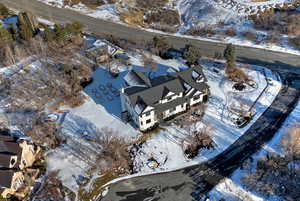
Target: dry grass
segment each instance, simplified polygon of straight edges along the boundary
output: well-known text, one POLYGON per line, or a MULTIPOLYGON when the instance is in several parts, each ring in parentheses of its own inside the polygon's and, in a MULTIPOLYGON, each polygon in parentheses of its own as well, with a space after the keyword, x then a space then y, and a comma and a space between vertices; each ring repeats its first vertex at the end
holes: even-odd
POLYGON ((152 24, 153 23, 157 24, 162 24, 170 26, 180 25, 180 17, 178 11, 169 9, 157 9, 157 10, 146 13, 145 18, 146 18, 145 22, 148 24, 152 24))
POLYGON ((213 141, 209 134, 211 132, 211 128, 207 127, 205 127, 200 130, 194 131, 192 134, 192 135, 186 137, 186 139, 184 139, 185 144, 187 144, 188 145, 184 146, 184 152, 187 156, 189 158, 193 158, 197 156, 199 150, 204 148, 208 149, 213 147, 213 141))
POLYGON ((253 19, 254 25, 255 28, 261 30, 265 30, 274 32, 282 34, 286 34, 290 36, 290 37, 294 37, 300 35, 300 13, 298 12, 270 12, 272 13, 267 13, 263 14, 258 17, 256 16, 251 18, 253 19))
POLYGON ((164 7, 169 0, 135 0, 137 8, 145 10, 150 10, 164 7))
POLYGON ((228 79, 235 82, 245 82, 249 81, 249 79, 245 72, 244 71, 238 68, 235 63, 229 64, 231 63, 227 63, 225 67, 225 73, 228 79))
POLYGON ((205 28, 194 26, 190 28, 186 33, 188 35, 196 36, 200 36, 204 37, 204 36, 208 37, 212 36, 216 34, 214 30, 210 27, 205 27, 205 28))
POLYGON ((144 22, 144 12, 142 11, 132 11, 134 12, 121 13, 120 15, 120 19, 124 22, 131 25, 137 25, 142 27, 146 27, 146 24, 144 22))
POLYGON ((79 199, 79 200, 84 201, 88 201, 93 200, 102 193, 103 189, 103 186, 114 179, 118 177, 118 175, 113 172, 110 172, 94 180, 90 191, 86 191, 84 187, 85 186, 81 186, 78 193, 79 199))

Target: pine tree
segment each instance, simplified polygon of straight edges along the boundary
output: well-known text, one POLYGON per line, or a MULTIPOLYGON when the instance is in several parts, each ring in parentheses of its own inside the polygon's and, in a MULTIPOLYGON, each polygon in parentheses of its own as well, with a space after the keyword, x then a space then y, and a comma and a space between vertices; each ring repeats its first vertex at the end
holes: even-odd
POLYGON ((4 5, 5 4, 0 3, 0 15, 4 16, 8 16, 10 13, 9 9, 4 5))
POLYGON ((171 47, 169 43, 165 37, 154 37, 153 39, 154 47, 156 48, 157 52, 160 56, 164 55, 167 50, 171 47))
POLYGON ((76 35, 81 33, 84 27, 80 22, 73 22, 71 25, 72 29, 72 33, 74 33, 76 35))
POLYGON ((11 33, 6 29, 4 27, 0 27, 0 42, 8 42, 13 40, 11 33))
POLYGON ((224 52, 224 56, 227 61, 227 63, 235 63, 236 58, 235 53, 235 48, 232 44, 228 44, 226 47, 225 51, 224 52))
POLYGON ((21 24, 20 27, 20 35, 22 39, 28 41, 32 38, 33 38, 34 34, 30 27, 29 26, 25 24, 21 24))
POLYGON ((45 39, 47 42, 51 42, 55 40, 55 36, 56 36, 54 31, 52 30, 47 26, 45 29, 44 33, 45 39))
POLYGON ((55 25, 55 41, 60 42, 64 42, 62 41, 66 40, 68 33, 66 29, 59 25, 55 25))
POLYGON ((190 45, 186 45, 183 56, 184 58, 185 59, 186 59, 188 64, 191 65, 197 65, 198 63, 198 61, 201 56, 200 49, 194 46, 195 45, 188 44, 190 45))

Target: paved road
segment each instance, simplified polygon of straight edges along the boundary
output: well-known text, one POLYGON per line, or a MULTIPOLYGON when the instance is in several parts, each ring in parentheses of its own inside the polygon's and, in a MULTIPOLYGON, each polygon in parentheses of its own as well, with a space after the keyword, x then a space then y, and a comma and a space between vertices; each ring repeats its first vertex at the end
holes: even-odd
MULTIPOLYGON (((300 92, 300 76, 292 74, 296 72, 300 73, 300 57, 295 55, 260 49, 240 46, 237 46, 237 55, 239 60, 249 63, 262 64, 276 71, 285 72, 281 74, 285 84, 273 103, 248 131, 223 153, 206 163, 199 165, 172 172, 134 178, 122 181, 111 185, 108 195, 101 200, 106 201, 182 201, 199 200, 199 196, 207 192, 222 179, 228 176, 249 156, 259 150, 262 144, 271 139, 276 131, 293 108, 298 100, 300 92)), ((112 34, 121 38, 140 40, 150 40, 157 34, 136 29, 132 27, 123 26, 82 15, 70 10, 64 10, 47 6, 34 0, 0 0, 0 2, 4 3, 16 9, 28 10, 39 16, 56 22, 79 21, 87 26, 88 30, 99 35, 104 34, 112 34)), ((172 45, 176 48, 180 48, 189 43, 196 45, 200 48, 204 56, 213 56, 216 52, 221 54, 226 46, 221 43, 180 38, 173 36, 167 36, 172 45)))
MULTIPOLYGON (((0 0, 3 3, 13 8, 20 10, 28 10, 41 17, 47 19, 57 22, 62 22, 78 21, 86 25, 87 30, 99 35, 106 34, 113 35, 122 38, 136 41, 138 40, 149 41, 156 35, 164 35, 145 31, 129 26, 121 25, 82 15, 77 12, 65 9, 55 8, 39 2, 36 0, 0 0)), ((282 64, 282 63, 300 67, 300 57, 298 56, 272 51, 261 49, 240 46, 236 46, 237 50, 237 55, 240 60, 248 59, 248 61, 252 60, 256 60, 273 63, 282 64)), ((204 56, 213 56, 217 53, 223 53, 225 46, 225 44, 218 42, 214 42, 183 38, 167 35, 168 39, 172 45, 176 48, 184 47, 186 43, 191 43, 199 47, 204 56)))

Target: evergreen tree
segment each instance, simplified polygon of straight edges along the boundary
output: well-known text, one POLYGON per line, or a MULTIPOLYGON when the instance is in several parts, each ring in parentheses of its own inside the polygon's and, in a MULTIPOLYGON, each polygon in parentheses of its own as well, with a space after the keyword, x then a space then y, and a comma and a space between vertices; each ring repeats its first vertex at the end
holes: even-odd
POLYGON ((47 42, 51 42, 55 40, 56 35, 54 31, 52 30, 47 26, 45 29, 44 33, 45 39, 47 42))
POLYGON ((20 35, 22 39, 28 41, 32 38, 33 38, 34 34, 31 28, 26 24, 21 24, 20 27, 20 35))
POLYGON ((158 52, 158 53, 160 56, 164 55, 165 52, 171 47, 169 43, 165 37, 154 37, 153 40, 154 46, 158 52))
POLYGON ((32 30, 30 23, 27 19, 26 21, 28 14, 26 13, 20 13, 18 16, 18 21, 19 21, 18 23, 20 31, 19 30, 20 36, 22 39, 27 41, 31 39, 34 35, 34 30, 32 30))
POLYGON ((228 44, 226 47, 225 51, 224 52, 224 56, 227 61, 227 63, 235 63, 236 57, 235 52, 235 48, 232 44, 228 44))
POLYGON ((4 5, 5 4, 0 3, 0 15, 4 16, 8 16, 10 13, 9 9, 4 5))
POLYGON ((55 25, 55 41, 60 42, 62 42, 66 40, 68 34, 67 30, 60 25, 55 25))
POLYGON ((8 42, 13 40, 12 35, 8 30, 3 27, 0 27, 0 42, 8 42))
POLYGON ((80 22, 73 22, 71 25, 72 29, 72 33, 76 34, 76 35, 81 33, 84 27, 80 22))
POLYGON ((184 54, 183 55, 184 59, 186 59, 188 64, 190 65, 194 64, 192 65, 197 65, 198 63, 198 61, 201 56, 200 49, 196 47, 193 45, 189 44, 188 46, 187 44, 184 50, 184 54))

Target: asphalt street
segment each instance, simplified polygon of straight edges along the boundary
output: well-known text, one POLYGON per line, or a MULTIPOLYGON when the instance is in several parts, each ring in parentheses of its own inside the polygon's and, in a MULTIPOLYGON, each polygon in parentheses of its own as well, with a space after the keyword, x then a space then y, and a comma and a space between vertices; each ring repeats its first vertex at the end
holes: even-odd
MULTIPOLYGON (((87 30, 98 35, 106 34, 109 35, 113 35, 120 38, 136 41, 140 40, 144 41, 148 41, 152 40, 154 36, 166 36, 174 48, 181 48, 190 43, 200 48, 203 56, 213 56, 217 54, 222 54, 226 46, 226 43, 208 41, 206 40, 198 40, 190 38, 186 38, 158 33, 145 31, 133 26, 128 26, 102 20, 87 16, 71 10, 52 7, 35 0, 0 0, 0 2, 5 4, 8 6, 18 10, 26 10, 31 12, 42 18, 59 23, 78 21, 85 25, 87 30)), ((236 46, 236 53, 239 60, 251 60, 267 62, 279 65, 284 64, 288 64, 292 66, 300 66, 300 56, 285 53, 250 47, 246 47, 241 44, 236 46)))
MULTIPOLYGON (((133 178, 121 181, 110 185, 109 192, 104 198, 100 198, 101 201, 187 201, 198 200, 206 193, 223 179, 229 176, 236 169, 241 165, 244 160, 260 149, 263 144, 271 139, 298 101, 300 92, 300 75, 294 73, 300 73, 300 56, 296 55, 250 47, 246 47, 242 44, 236 47, 238 60, 248 63, 264 65, 275 71, 280 72, 284 85, 272 104, 256 122, 252 125, 250 129, 233 144, 221 154, 206 163, 182 169, 177 171, 133 178)), ((0 0, 0 2, 19 10, 27 10, 43 18, 60 23, 74 21, 78 21, 82 23, 86 26, 87 30, 98 35, 105 34, 113 35, 120 38, 132 40, 143 40, 150 41, 155 36, 162 35, 167 37, 170 42, 175 48, 179 48, 183 47, 187 44, 191 43, 200 48, 203 56, 214 56, 216 53, 221 54, 225 48, 226 44, 219 42, 206 41, 167 35, 144 31, 134 27, 117 24, 86 16, 74 11, 63 9, 50 7, 35 0, 0 0)))

